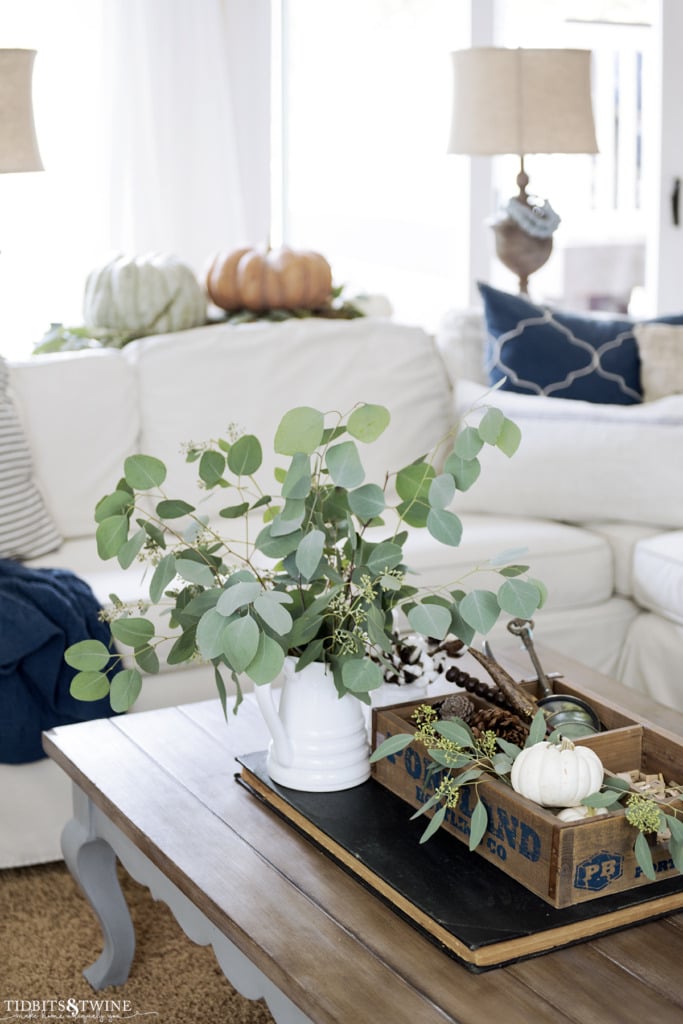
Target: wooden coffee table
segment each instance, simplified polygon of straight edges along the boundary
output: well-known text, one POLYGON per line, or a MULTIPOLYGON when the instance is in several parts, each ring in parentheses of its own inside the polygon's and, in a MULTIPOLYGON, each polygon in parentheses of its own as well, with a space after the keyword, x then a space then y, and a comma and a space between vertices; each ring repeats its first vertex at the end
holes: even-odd
MULTIPOLYGON (((265 748, 268 738, 255 704, 248 699, 226 726, 218 700, 57 728, 44 735, 45 750, 74 781, 75 814, 64 830, 63 844, 67 865, 85 892, 100 921, 105 942, 101 957, 83 973, 95 989, 126 982, 134 954, 133 926, 117 880, 116 857, 135 879, 168 904, 190 940, 212 946, 226 978, 248 999, 264 998, 278 1024, 360 1024, 372 1020, 403 1024, 488 1024, 496 1020, 519 1024, 531 1021, 582 1024, 679 1023, 683 1018, 683 912, 477 975, 453 960, 234 781, 236 755, 265 748)), ((683 737, 683 715, 663 708, 564 657, 544 653, 544 664, 666 729, 683 737)), ((520 677, 529 672, 522 653, 517 656, 520 677)))

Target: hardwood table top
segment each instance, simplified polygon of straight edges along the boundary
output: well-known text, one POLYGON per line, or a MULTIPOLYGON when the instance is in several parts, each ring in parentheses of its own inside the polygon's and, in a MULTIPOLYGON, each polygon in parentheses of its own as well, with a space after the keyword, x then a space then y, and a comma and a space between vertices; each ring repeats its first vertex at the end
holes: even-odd
MULTIPOLYGON (((582 1024, 680 1023, 683 1019, 683 912, 477 975, 454 961, 236 782, 234 756, 267 747, 268 736, 255 703, 249 699, 226 724, 217 700, 57 728, 44 735, 45 750, 131 842, 315 1024, 360 1024, 372 1020, 404 1024, 471 1024, 547 1022, 582 1024)), ((683 717, 554 652, 544 656, 545 671, 556 671, 683 738, 683 717)), ((512 654, 504 663, 519 678, 529 674, 523 654, 512 654)))

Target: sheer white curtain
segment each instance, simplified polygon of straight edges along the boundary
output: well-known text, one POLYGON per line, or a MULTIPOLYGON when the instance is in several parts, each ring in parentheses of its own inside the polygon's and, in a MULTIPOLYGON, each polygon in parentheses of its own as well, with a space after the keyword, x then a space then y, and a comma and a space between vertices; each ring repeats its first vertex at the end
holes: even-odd
POLYGON ((36 127, 46 172, 0 175, 0 353, 13 358, 27 356, 51 323, 80 324, 83 287, 88 270, 115 249, 137 254, 152 250, 172 251, 200 274, 214 250, 259 240, 268 234, 268 86, 260 72, 269 55, 267 0, 34 0, 0 0, 1 46, 35 48, 34 99, 36 127), (242 53, 256 54, 261 64, 234 67, 242 53), (251 119, 241 107, 255 99, 257 109, 251 119), (257 71, 256 89, 250 93, 247 80, 257 71))
POLYGON ((103 116, 109 127, 106 136, 111 245, 124 252, 171 251, 200 272, 214 250, 242 243, 246 231, 230 72, 226 55, 231 24, 230 0, 142 0, 104 0, 103 46, 106 95, 103 116))

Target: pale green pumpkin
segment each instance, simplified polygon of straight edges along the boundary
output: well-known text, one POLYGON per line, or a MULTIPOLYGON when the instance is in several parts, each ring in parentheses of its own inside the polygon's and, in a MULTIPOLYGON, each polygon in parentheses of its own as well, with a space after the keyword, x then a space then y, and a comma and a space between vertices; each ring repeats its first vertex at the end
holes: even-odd
POLYGON ((155 253, 135 257, 119 255, 91 271, 86 280, 83 304, 84 325, 89 328, 107 328, 141 335, 166 333, 198 326, 206 322, 207 308, 205 295, 193 271, 171 254, 155 253))

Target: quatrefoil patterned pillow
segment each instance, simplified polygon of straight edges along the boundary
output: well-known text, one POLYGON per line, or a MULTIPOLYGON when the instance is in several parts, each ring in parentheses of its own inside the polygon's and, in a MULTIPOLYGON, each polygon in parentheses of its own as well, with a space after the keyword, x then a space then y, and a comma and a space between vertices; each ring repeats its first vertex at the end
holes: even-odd
MULTIPOLYGON (((536 305, 523 296, 505 293, 482 283, 477 283, 483 300, 487 333, 486 368, 491 385, 503 380, 502 389, 523 393, 581 400, 605 404, 636 404, 643 400, 640 376, 640 359, 634 331, 635 321, 625 316, 614 318, 566 313, 536 305)), ((683 325, 683 314, 647 321, 683 325)))

